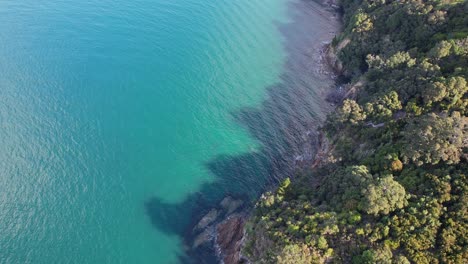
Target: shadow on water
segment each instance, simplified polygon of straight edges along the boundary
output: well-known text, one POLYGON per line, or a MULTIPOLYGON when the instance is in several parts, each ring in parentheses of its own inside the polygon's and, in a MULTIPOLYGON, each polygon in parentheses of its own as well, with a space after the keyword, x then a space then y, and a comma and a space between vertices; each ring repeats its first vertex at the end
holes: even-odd
MULTIPOLYGON (((183 202, 176 204, 169 204, 155 197, 148 199, 145 204, 146 211, 155 228, 170 235, 178 235, 189 243, 193 240, 192 228, 208 210, 218 206, 219 202, 228 195, 251 202, 267 189, 292 172, 296 162, 311 159, 315 152, 315 144, 317 127, 331 107, 323 101, 324 94, 333 84, 333 78, 321 65, 321 51, 325 43, 330 41, 337 31, 339 26, 338 20, 330 11, 310 0, 297 0, 288 4, 290 23, 277 25, 285 41, 284 46, 287 55, 280 82, 267 88, 267 98, 259 108, 244 108, 232 113, 234 119, 243 127, 261 144, 261 150, 254 152, 233 156, 226 155, 218 156, 204 164, 215 177, 215 181, 203 185, 197 193, 190 195, 183 202)), ((180 257, 180 263, 216 263, 213 247, 200 248, 195 251, 191 250, 191 245, 187 245, 184 255, 180 257)))

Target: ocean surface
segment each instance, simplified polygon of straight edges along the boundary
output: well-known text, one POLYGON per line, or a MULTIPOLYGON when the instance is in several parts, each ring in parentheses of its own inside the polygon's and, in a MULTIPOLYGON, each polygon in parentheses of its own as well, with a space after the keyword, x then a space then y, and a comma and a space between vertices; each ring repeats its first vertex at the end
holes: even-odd
POLYGON ((211 262, 203 253, 188 253, 191 228, 203 214, 227 195, 243 199, 247 204, 291 171, 296 163, 310 158, 314 151, 303 142, 313 142, 314 129, 328 110, 321 97, 333 80, 319 68, 320 46, 333 36, 334 23, 314 2, 298 0, 136 0, 132 1, 112 0, 1 0, 0 9, 0 263, 179 263, 191 260, 211 262))

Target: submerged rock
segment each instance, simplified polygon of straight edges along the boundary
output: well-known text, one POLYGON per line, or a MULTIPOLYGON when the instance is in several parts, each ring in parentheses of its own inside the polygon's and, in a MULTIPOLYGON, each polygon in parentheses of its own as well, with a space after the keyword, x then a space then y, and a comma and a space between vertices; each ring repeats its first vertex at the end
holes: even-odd
POLYGON ((243 201, 241 200, 237 200, 231 197, 232 196, 227 196, 221 201, 220 206, 225 210, 227 215, 231 214, 232 213, 238 209, 243 205, 243 201))
POLYGON ((195 227, 194 230, 195 231, 206 228, 206 227, 212 223, 218 218, 219 214, 219 213, 216 209, 212 209, 203 217, 201 219, 195 227))
POLYGON ((194 238, 192 246, 192 249, 195 249, 206 243, 210 242, 213 238, 214 228, 212 227, 208 227, 201 233, 194 238))

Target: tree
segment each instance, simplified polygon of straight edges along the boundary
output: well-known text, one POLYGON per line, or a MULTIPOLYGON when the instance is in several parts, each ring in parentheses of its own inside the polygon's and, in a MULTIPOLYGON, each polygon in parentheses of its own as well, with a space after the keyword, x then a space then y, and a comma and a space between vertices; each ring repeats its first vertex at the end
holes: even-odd
POLYGON ((395 91, 390 91, 389 93, 382 96, 370 102, 365 105, 365 114, 370 117, 379 120, 383 120, 391 118, 394 112, 403 108, 397 94, 395 91))
POLYGON ((329 175, 324 181, 319 191, 326 202, 327 200, 330 205, 340 209, 344 208, 347 210, 357 210, 358 206, 362 199, 362 192, 371 180, 373 177, 369 172, 367 166, 350 166, 352 167, 343 168, 336 171, 329 175))
POLYGON ((277 257, 277 262, 275 263, 282 264, 302 264, 323 263, 318 257, 313 255, 310 250, 306 245, 294 244, 286 245, 281 252, 277 257))
POLYGON ((403 208, 407 203, 406 197, 406 193, 404 187, 394 180, 392 175, 388 175, 376 180, 372 183, 368 185, 364 192, 364 198, 360 204, 361 209, 367 213, 373 215, 384 214, 388 214, 396 209, 403 208))
POLYGON ((373 25, 372 21, 368 14, 367 14, 361 10, 354 16, 354 28, 352 29, 354 32, 358 32, 360 33, 364 32, 369 31, 372 29, 373 25))
POLYGON ((434 48, 432 48, 428 55, 432 57, 432 58, 439 59, 443 58, 449 55, 450 55, 451 50, 452 48, 452 44, 449 42, 444 40, 444 41, 439 42, 434 48))
POLYGON ((393 255, 391 250, 387 247, 380 247, 382 248, 365 250, 361 255, 354 257, 352 263, 355 264, 392 264, 392 257, 393 255))
POLYGON ((342 107, 338 110, 337 115, 337 120, 343 123, 349 122, 352 124, 356 124, 361 121, 366 119, 366 116, 362 108, 359 104, 356 103, 356 101, 350 99, 346 99, 343 103, 342 107))
POLYGON ((411 264, 409 260, 404 256, 400 255, 399 255, 395 258, 394 263, 397 264, 411 264))
POLYGON ((403 168, 403 163, 398 159, 391 161, 391 165, 390 169, 393 171, 401 171, 403 168))
POLYGON ((338 170, 329 176, 321 187, 320 191, 325 199, 333 206, 340 209, 351 210, 360 210, 368 214, 374 215, 383 214, 387 214, 406 205, 406 193, 404 187, 394 180, 392 175, 386 175, 381 178, 375 177, 370 174, 366 166, 352 166, 342 170, 338 170))
POLYGON ((447 94, 445 100, 446 100, 449 107, 454 105, 458 103, 459 100, 461 100, 468 90, 467 82, 466 82, 465 78, 458 76, 456 77, 452 77, 448 79, 446 87, 447 87, 447 94))
POLYGON ((404 142, 404 146, 402 150, 402 157, 406 164, 412 161, 418 165, 429 164, 437 164, 442 161, 448 164, 454 164, 459 162, 462 154, 463 148, 467 147, 468 141, 467 125, 468 119, 455 111, 451 117, 440 116, 433 113, 422 116, 411 121, 405 128, 403 132, 404 142))

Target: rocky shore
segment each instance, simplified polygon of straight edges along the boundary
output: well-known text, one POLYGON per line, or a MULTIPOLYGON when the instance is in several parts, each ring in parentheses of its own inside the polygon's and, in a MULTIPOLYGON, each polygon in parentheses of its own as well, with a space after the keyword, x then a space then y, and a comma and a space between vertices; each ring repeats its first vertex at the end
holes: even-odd
POLYGON ((217 207, 210 210, 202 217, 194 227, 192 231, 194 235, 193 241, 191 241, 191 250, 196 250, 201 247, 209 245, 214 247, 216 249, 217 257, 225 263, 241 263, 240 250, 243 236, 244 238, 244 225, 246 221, 245 204, 246 204, 243 200, 234 198, 230 196, 226 196, 219 204, 217 207))
MULTIPOLYGON (((219 262, 227 264, 251 263, 242 253, 242 249, 247 235, 245 228, 249 218, 249 212, 253 209, 247 205, 247 202, 227 195, 219 204, 217 208, 213 208, 206 213, 198 222, 193 229, 194 238, 191 242, 191 249, 195 250, 200 247, 210 245, 214 246, 219 262)), ((318 131, 309 131, 305 137, 303 155, 296 156, 293 160, 298 171, 308 167, 317 167, 326 162, 329 156, 329 153, 332 148, 324 134, 318 131)), ((342 66, 336 55, 337 51, 346 45, 346 43, 342 43, 342 47, 331 48, 331 39, 325 43, 322 43, 317 55, 317 64, 320 66, 322 74, 334 77, 345 74, 342 66)), ((317 1, 323 6, 324 12, 336 17, 339 7, 336 0, 325 0, 323 1, 317 1)), ((330 98, 340 90, 339 86, 323 95, 323 100, 336 104, 330 98)))

